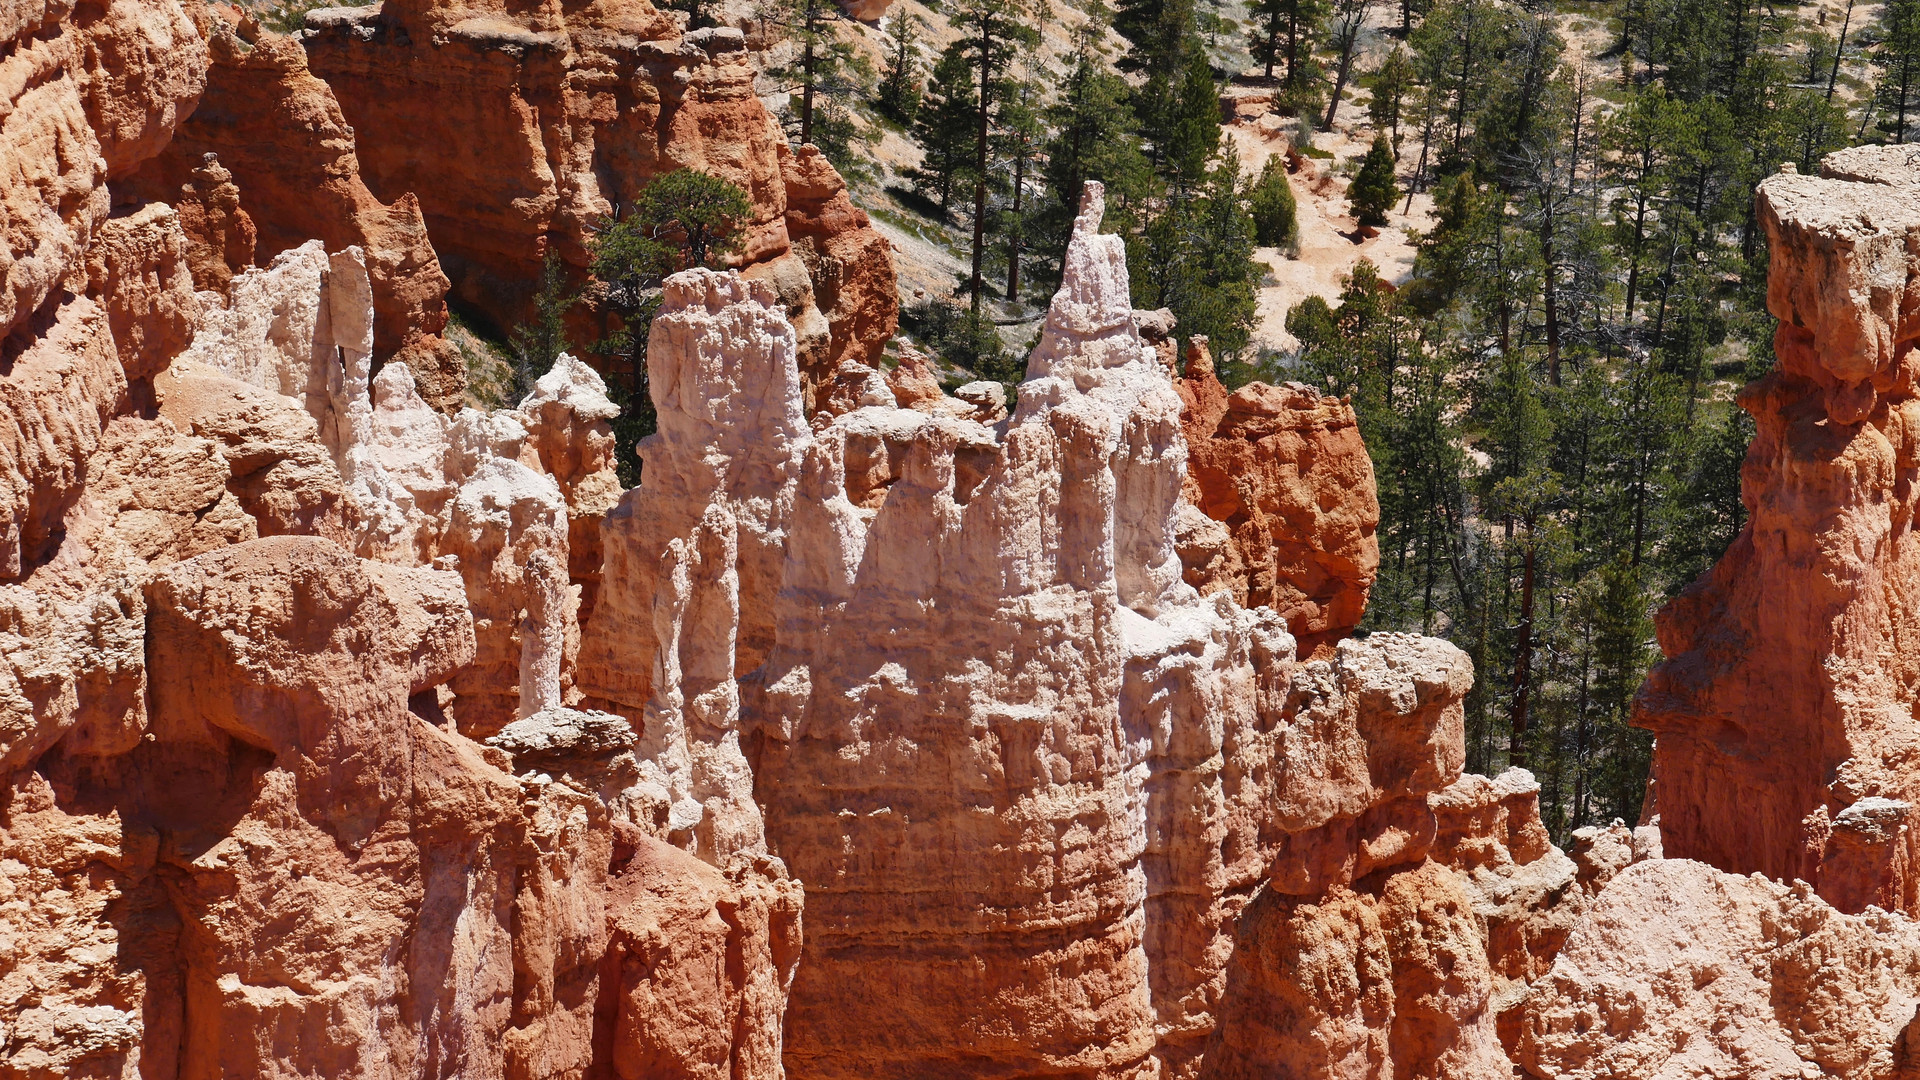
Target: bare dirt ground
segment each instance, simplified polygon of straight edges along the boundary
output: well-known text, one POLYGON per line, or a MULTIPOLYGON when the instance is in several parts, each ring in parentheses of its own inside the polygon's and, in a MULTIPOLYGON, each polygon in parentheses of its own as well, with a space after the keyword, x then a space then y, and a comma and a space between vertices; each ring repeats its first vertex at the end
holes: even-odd
MULTIPOLYGON (((1290 353, 1299 344, 1285 329, 1286 316, 1302 299, 1316 295, 1336 304, 1344 280, 1362 259, 1371 260, 1384 279, 1397 285, 1410 278, 1414 254, 1413 236, 1432 227, 1432 202, 1428 193, 1415 194, 1409 207, 1404 194, 1389 215, 1389 224, 1373 238, 1361 237, 1347 201, 1347 164, 1364 156, 1375 137, 1363 102, 1342 102, 1332 130, 1314 135, 1311 145, 1334 155, 1332 159, 1307 158, 1289 178, 1298 205, 1299 247, 1297 258, 1277 248, 1260 248, 1256 256, 1270 268, 1269 282, 1259 290, 1257 323, 1252 344, 1257 348, 1290 353)), ((1243 173, 1257 177, 1271 156, 1284 155, 1290 144, 1289 123, 1270 115, 1234 123, 1225 128, 1240 155, 1243 173)), ((1401 183, 1405 185, 1417 156, 1417 138, 1411 147, 1402 144, 1401 183)))

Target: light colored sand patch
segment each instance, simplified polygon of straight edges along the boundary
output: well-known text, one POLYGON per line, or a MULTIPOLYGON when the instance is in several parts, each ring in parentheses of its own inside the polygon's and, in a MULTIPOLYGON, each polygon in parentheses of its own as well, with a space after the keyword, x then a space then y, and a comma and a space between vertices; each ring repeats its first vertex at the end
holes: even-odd
MULTIPOLYGON (((1334 159, 1308 159, 1300 170, 1289 177, 1298 207, 1300 245, 1297 259, 1273 248, 1258 249, 1257 256, 1270 270, 1272 283, 1259 290, 1254 347, 1288 352, 1298 348, 1298 341, 1284 329, 1287 315, 1301 301, 1316 294, 1333 304, 1342 290, 1342 281, 1363 258, 1373 262, 1384 279, 1397 285, 1410 278, 1415 251, 1411 237, 1432 227, 1432 200, 1426 192, 1415 195, 1409 212, 1404 195, 1389 214, 1389 225, 1373 238, 1354 242, 1355 221, 1347 203, 1348 178, 1339 174, 1346 162, 1365 156, 1374 136, 1363 106, 1343 101, 1332 130, 1315 135, 1313 146, 1334 153, 1334 159)), ((1289 143, 1282 127, 1269 117, 1233 123, 1226 129, 1241 157, 1243 172, 1256 177, 1271 157, 1284 154, 1289 143)), ((1403 143, 1400 173, 1403 186, 1416 163, 1418 146, 1416 139, 1411 147, 1403 143)))

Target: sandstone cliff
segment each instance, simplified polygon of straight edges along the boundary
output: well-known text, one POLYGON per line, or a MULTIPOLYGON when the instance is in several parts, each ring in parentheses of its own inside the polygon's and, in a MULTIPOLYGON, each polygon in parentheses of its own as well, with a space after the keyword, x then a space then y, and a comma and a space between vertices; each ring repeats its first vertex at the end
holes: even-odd
MULTIPOLYGON (((1464 656, 1442 642, 1392 635, 1347 642, 1306 664, 1282 614, 1222 590, 1203 598, 1185 581, 1178 541, 1188 460, 1177 386, 1132 313, 1120 238, 1098 234, 1102 192, 1092 184, 1015 414, 947 397, 910 361, 887 377, 844 363, 828 410, 805 422, 798 342, 771 287, 733 275, 692 272, 671 280, 648 354, 661 430, 641 445, 645 480, 608 519, 601 600, 584 632, 579 679, 588 703, 627 716, 649 742, 654 832, 717 864, 753 849, 779 856, 807 890, 808 927, 787 1017, 786 1069, 794 1076, 1189 1076, 1259 1074, 1303 1066, 1337 1030, 1381 1076, 1408 1069, 1507 1069, 1498 1023, 1550 961, 1577 902, 1538 917, 1575 883, 1576 865, 1546 844, 1529 780, 1464 778, 1460 700, 1472 681, 1464 656), (1319 983, 1282 991, 1295 959, 1281 926, 1329 934, 1325 905, 1345 903, 1373 929, 1351 945, 1381 959, 1361 1005, 1329 1000, 1319 983), (1287 1035, 1271 1022, 1277 992, 1315 1012, 1287 1035)), ((1314 455, 1297 442, 1258 451, 1274 462, 1314 455)), ((1330 528, 1330 547, 1359 543, 1330 528)))
POLYGON ((403 191, 388 205, 375 198, 361 178, 354 136, 327 86, 308 72, 305 55, 296 41, 244 24, 239 31, 221 17, 209 20, 211 64, 202 100, 165 149, 115 189, 119 197, 203 205, 217 187, 232 186, 236 206, 226 216, 245 215, 254 244, 234 249, 216 219, 192 234, 206 267, 198 283, 204 288, 222 289, 229 274, 318 238, 332 251, 355 245, 367 252, 375 311, 375 356, 404 361, 416 374, 422 395, 438 409, 457 405, 466 382, 462 358, 439 335, 447 324, 447 284, 414 194, 403 191))
POLYGON ((870 361, 891 325, 884 252, 816 153, 787 153, 752 100, 736 40, 679 28, 644 4, 516 14, 421 7, 320 13, 301 44, 197 17, 171 0, 123 0, 0 23, 2 115, 0 324, 0 1077, 283 1075, 402 1077, 1508 1077, 1909 1076, 1920 970, 1914 907, 1907 671, 1908 279, 1917 179, 1889 152, 1837 154, 1826 178, 1776 177, 1763 186, 1782 368, 1742 398, 1761 424, 1747 476, 1753 527, 1662 623, 1670 660, 1650 681, 1639 715, 1659 732, 1658 826, 1585 830, 1565 854, 1548 842, 1530 775, 1463 776, 1462 700, 1473 674, 1457 648, 1406 634, 1352 635, 1373 569, 1371 485, 1350 409, 1292 386, 1223 391, 1200 353, 1173 373, 1155 317, 1131 311, 1124 253, 1091 186, 1013 412, 995 386, 948 397, 917 363, 882 376, 870 361), (451 414, 405 343, 429 339, 443 284, 423 231, 448 221, 451 278, 483 292, 526 272, 549 237, 577 257, 588 221, 630 194, 600 185, 694 163, 747 181, 762 215, 745 270, 671 278, 648 351, 660 431, 643 445, 646 484, 619 491, 601 377, 567 356, 512 408, 451 414), (422 102, 496 125, 521 157, 452 157, 429 177, 401 133, 422 102))
MULTIPOLYGON (((517 409, 447 418, 426 406, 404 361, 373 374, 379 291, 363 250, 304 241, 255 269, 209 241, 249 253, 254 228, 218 165, 196 167, 179 207, 137 200, 134 177, 166 149, 208 85, 209 52, 187 11, 166 0, 52 9, 4 25, 0 87, 10 87, 0 130, 6 349, 0 379, 0 940, 0 1074, 9 1077, 179 1075, 580 1076, 603 1060, 616 1075, 777 1076, 781 1014, 798 947, 800 895, 777 862, 763 857, 716 870, 637 855, 642 841, 597 775, 634 773, 633 761, 560 737, 561 757, 482 745, 457 732, 564 715, 575 606, 597 576, 597 522, 616 496, 603 384, 586 366, 565 358, 517 409), (663 1024, 657 1000, 693 1003, 695 1017, 637 1072, 625 1047, 649 1044, 663 1024), (573 546, 591 549, 595 565, 568 580, 573 546)), ((281 107, 299 55, 266 43, 219 59, 264 82, 255 106, 281 107)))
POLYGON ((1283 614, 1304 656, 1330 648, 1359 624, 1378 568, 1378 505, 1372 467, 1351 406, 1296 382, 1277 386, 1255 382, 1229 394, 1216 375, 1203 337, 1191 343, 1176 385, 1183 402, 1181 420, 1191 459, 1184 494, 1197 513, 1184 513, 1179 524, 1179 544, 1188 582, 1205 594, 1226 590, 1243 606, 1268 606, 1283 614))
POLYGON ((1920 361, 1911 347, 1920 330, 1913 313, 1914 245, 1920 241, 1920 179, 1900 149, 1861 148, 1832 156, 1822 177, 1778 174, 1760 185, 1757 209, 1771 245, 1768 305, 1781 322, 1774 342, 1779 367, 1739 395, 1759 429, 1741 474, 1749 523, 1719 564, 1664 611, 1658 623, 1666 661, 1654 670, 1637 702, 1636 722, 1656 731, 1651 813, 1657 813, 1667 852, 1736 872, 1807 881, 1841 911, 1881 908, 1920 912, 1920 863, 1914 807, 1920 805, 1919 736, 1911 720, 1920 670, 1905 644, 1920 633, 1920 615, 1909 597, 1920 584, 1920 545, 1911 534, 1911 479, 1920 459, 1920 361))
POLYGON ((800 340, 802 373, 811 389, 825 383, 843 360, 874 362, 899 321, 891 249, 847 198, 844 183, 814 150, 794 154, 753 90, 754 71, 741 33, 724 28, 682 32, 684 16, 658 10, 644 0, 534 8, 487 2, 468 7, 409 0, 313 12, 301 37, 314 73, 329 84, 354 135, 361 174, 382 200, 415 197, 457 296, 505 326, 524 316, 549 248, 578 271, 599 220, 626 211, 647 180, 676 168, 696 168, 735 183, 749 194, 756 213, 739 258, 748 275, 772 283, 800 340))

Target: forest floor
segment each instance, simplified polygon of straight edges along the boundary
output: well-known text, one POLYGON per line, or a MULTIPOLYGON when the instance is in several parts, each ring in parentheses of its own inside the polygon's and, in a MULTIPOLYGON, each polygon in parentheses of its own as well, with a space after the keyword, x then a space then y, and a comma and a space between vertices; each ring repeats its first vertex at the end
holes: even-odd
MULTIPOLYGON (((1425 191, 1396 203, 1388 225, 1372 236, 1359 234, 1347 203, 1346 190, 1374 135, 1364 89, 1350 82, 1331 130, 1312 132, 1306 145, 1332 157, 1306 156, 1290 176, 1298 207, 1299 237, 1296 250, 1260 248, 1256 256, 1265 267, 1252 343, 1256 354, 1287 354, 1299 345, 1285 329, 1287 315, 1309 295, 1336 302, 1344 280, 1362 258, 1373 262, 1384 281, 1403 285, 1411 276, 1417 238, 1434 224, 1431 197, 1425 191)), ((969 272, 969 236, 963 224, 943 220, 936 207, 914 192, 910 175, 923 154, 910 137, 863 105, 858 111, 864 132, 856 167, 845 171, 857 204, 870 212, 875 227, 893 243, 903 307, 952 296, 969 272)), ((1555 20, 1565 46, 1564 60, 1594 75, 1592 105, 1597 114, 1611 109, 1626 93, 1618 84, 1618 17, 1609 7, 1570 2, 1558 5, 1555 20)), ((1223 86, 1223 109, 1234 116, 1225 128, 1249 181, 1300 137, 1297 121, 1244 104, 1235 110, 1229 98, 1258 88, 1246 77, 1223 86)), ((957 35, 940 0, 895 0, 882 20, 847 23, 847 38, 878 72, 885 67, 886 27, 900 17, 919 21, 923 64, 957 35)), ((1064 74, 1086 16, 1075 4, 1059 2, 1040 20, 1041 43, 1030 58, 1030 76, 1046 86, 1064 74)), ((1010 349, 1022 351, 1029 347, 1044 316, 1045 298, 1029 296, 1020 304, 989 300, 988 307, 1010 349)), ((1397 6, 1381 3, 1374 8, 1353 64, 1356 75, 1370 71, 1399 43, 1397 6)), ((1207 7, 1226 30, 1218 44, 1229 45, 1244 35, 1248 17, 1245 0, 1209 0, 1207 7)), ((1418 168, 1418 128, 1401 125, 1399 181, 1406 185, 1418 168)), ((1840 79, 1843 96, 1862 81, 1853 70, 1862 60, 1850 46, 1840 79)), ((1845 18, 1846 0, 1815 0, 1835 31, 1845 18)), ((1218 47, 1218 60, 1235 67, 1251 63, 1243 46, 1218 47)), ((1876 8, 1861 4, 1852 12, 1849 39, 1871 20, 1876 8)), ((761 95, 776 110, 786 103, 784 90, 763 80, 761 95)), ((1126 44, 1108 28, 1100 35, 1108 57, 1120 56, 1126 44)), ((759 0, 722 0, 745 15, 759 0)), ((775 45, 766 59, 776 59, 786 45, 775 45)))
MULTIPOLYGON (((1331 130, 1313 135, 1310 145, 1332 158, 1304 157, 1289 178, 1297 204, 1298 235, 1297 254, 1274 248, 1259 248, 1255 256, 1268 267, 1268 276, 1258 295, 1258 317, 1252 342, 1258 351, 1292 352, 1299 344, 1285 329, 1286 315, 1305 298, 1317 295, 1336 306, 1346 277, 1362 259, 1372 261, 1383 279, 1399 286, 1412 275, 1415 237, 1432 227, 1432 199, 1426 192, 1399 199, 1389 217, 1389 224, 1370 235, 1360 231, 1347 202, 1350 173, 1371 146, 1374 135, 1363 102, 1343 102, 1331 130)), ((1272 156, 1285 155, 1291 143, 1290 125, 1270 114, 1250 119, 1239 119, 1225 128, 1240 156, 1243 173, 1256 178, 1272 156)))

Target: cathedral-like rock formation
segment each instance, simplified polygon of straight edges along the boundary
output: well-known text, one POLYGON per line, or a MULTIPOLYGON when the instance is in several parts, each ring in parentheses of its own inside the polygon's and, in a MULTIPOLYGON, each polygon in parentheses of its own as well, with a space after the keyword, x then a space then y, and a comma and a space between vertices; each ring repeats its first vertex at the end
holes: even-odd
MULTIPOLYGON (((5 350, 0 367, 0 933, 0 1076, 259 1075, 554 1077, 669 1074, 620 1064, 663 1029, 657 1001, 707 1002, 670 1026, 692 1076, 777 1077, 782 1013, 800 937, 800 888, 764 854, 717 870, 640 857, 619 784, 634 762, 565 745, 560 759, 484 745, 456 731, 567 711, 575 605, 599 569, 572 580, 569 552, 616 496, 604 385, 587 366, 564 357, 517 409, 446 417, 429 407, 404 361, 373 371, 381 314, 366 252, 304 241, 251 268, 253 226, 224 167, 201 162, 176 206, 136 200, 142 163, 164 152, 208 83, 209 51, 188 12, 167 0, 136 0, 76 11, 55 7, 1 27, 0 187, 5 350), (541 543, 515 561, 514 500, 535 504, 541 543)), ((278 87, 298 66, 269 43, 251 61, 278 87)))
POLYGON ((920 362, 876 368, 892 314, 886 252, 821 158, 768 130, 739 42, 629 0, 564 13, 405 7, 319 12, 298 45, 161 0, 25 13, 1 27, 0 212, 0 942, 0 1077, 314 1076, 534 1078, 1119 1077, 1605 1077, 1910 1077, 1920 1056, 1914 899, 1906 491, 1913 427, 1907 294, 1920 185, 1897 153, 1858 150, 1763 186, 1782 368, 1743 397, 1761 426, 1746 476, 1754 524, 1718 569, 1670 610, 1640 717, 1659 733, 1658 822, 1581 830, 1567 853, 1550 844, 1530 774, 1463 775, 1464 653, 1413 634, 1353 634, 1373 568, 1371 481, 1350 408, 1293 385, 1224 391, 1200 351, 1174 372, 1170 318, 1131 310, 1123 244, 1098 232, 1102 191, 1091 186, 1014 409, 996 384, 945 394, 920 362), (659 431, 641 445, 644 484, 620 491, 605 383, 566 355, 512 409, 461 409, 404 355, 445 288, 422 229, 447 221, 454 281, 504 291, 552 240, 577 263, 589 222, 633 193, 604 190, 690 163, 746 182, 759 215, 743 269, 670 278, 648 350, 659 431), (488 134, 427 173, 400 133, 430 107, 488 134))
POLYGON ((1317 1049, 1343 1039, 1376 1076, 1448 1063, 1439 1075, 1507 1067, 1500 1020, 1549 961, 1576 904, 1542 925, 1527 904, 1575 886, 1576 865, 1546 843, 1530 779, 1464 777, 1461 699, 1472 682, 1465 656, 1441 641, 1390 635, 1347 641, 1305 664, 1281 613, 1188 585, 1177 544, 1188 455, 1176 383, 1132 311, 1120 238, 1098 234, 1102 192, 1091 184, 1015 415, 1005 421, 941 394, 910 360, 888 380, 849 364, 835 410, 804 419, 798 340, 772 287, 737 275, 694 271, 670 279, 648 354, 660 432, 642 443, 643 481, 607 520, 601 599, 584 631, 579 678, 588 703, 634 721, 644 829, 721 867, 762 850, 780 858, 806 891, 807 927, 786 1019, 786 1070, 795 1077, 1263 1075, 1307 1062, 1343 1076, 1317 1049), (1327 1000, 1327 985, 1298 982, 1286 926, 1317 939, 1350 915, 1372 929, 1316 956, 1334 966, 1372 956, 1364 998, 1327 1000), (1280 998, 1318 1017, 1274 1021, 1280 998))
POLYGON ((490 2, 467 7, 410 0, 388 0, 380 5, 314 11, 301 37, 314 72, 330 85, 353 132, 361 171, 373 193, 390 202, 414 195, 458 297, 508 325, 530 311, 530 289, 550 248, 575 269, 587 265, 590 240, 603 218, 628 211, 646 181, 677 168, 694 168, 728 180, 748 193, 755 210, 738 259, 748 275, 772 283, 798 334, 803 375, 811 391, 828 381, 842 360, 872 362, 898 323, 891 248, 851 203, 839 175, 810 147, 794 153, 753 90, 754 70, 741 33, 728 27, 682 32, 683 17, 637 0, 531 9, 490 2), (426 130, 460 131, 458 139, 421 139, 426 130))
POLYGON ((1714 569, 1667 607, 1658 622, 1665 661, 1653 671, 1637 702, 1636 722, 1655 731, 1653 800, 1668 856, 1697 859, 1729 871, 1806 880, 1842 912, 1880 908, 1920 913, 1920 834, 1913 813, 1920 800, 1920 731, 1912 722, 1920 671, 1907 644, 1920 633, 1913 593, 1920 588, 1920 544, 1912 533, 1913 478, 1920 465, 1919 324, 1912 301, 1920 227, 1920 177, 1899 148, 1860 148, 1830 157, 1824 177, 1779 174, 1760 184, 1757 208, 1771 247, 1768 304, 1780 323, 1775 342, 1778 368, 1742 391, 1739 400, 1759 429, 1741 474, 1749 524, 1714 569))
POLYGON ((1194 509, 1179 521, 1179 544, 1188 582, 1205 594, 1227 591, 1243 606, 1269 606, 1284 615, 1304 657, 1330 648, 1359 624, 1378 568, 1378 506, 1371 463, 1350 405, 1294 382, 1278 386, 1255 382, 1229 394, 1217 377, 1203 337, 1191 342, 1176 385, 1183 402, 1181 421, 1190 452, 1185 496, 1194 509))

